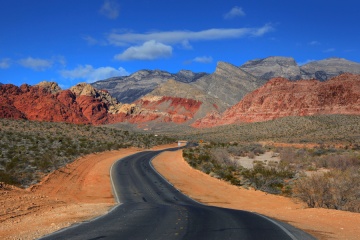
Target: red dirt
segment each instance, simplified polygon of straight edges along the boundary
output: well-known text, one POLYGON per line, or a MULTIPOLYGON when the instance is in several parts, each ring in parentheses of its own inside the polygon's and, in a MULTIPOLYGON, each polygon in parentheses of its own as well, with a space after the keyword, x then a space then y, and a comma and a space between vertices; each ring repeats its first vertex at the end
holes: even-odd
POLYGON ((170 181, 177 188, 182 192, 202 203, 215 206, 256 212, 288 223, 309 233, 319 239, 360 239, 360 213, 353 213, 349 212, 325 209, 312 209, 308 208, 303 204, 288 198, 264 193, 259 191, 249 190, 235 186, 223 181, 213 178, 206 174, 190 167, 183 159, 181 150, 176 152, 164 152, 158 157, 154 159, 153 163, 156 169, 170 181))
MULTIPOLYGON (((21 189, 9 186, 0 188, 0 239, 34 239, 81 221, 87 220, 106 213, 116 204, 112 192, 109 173, 112 165, 116 160, 141 150, 132 148, 122 150, 91 154, 78 159, 72 163, 52 173, 46 177, 38 184, 26 189, 21 189)), ((165 145, 153 149, 172 147, 176 145, 165 145)))

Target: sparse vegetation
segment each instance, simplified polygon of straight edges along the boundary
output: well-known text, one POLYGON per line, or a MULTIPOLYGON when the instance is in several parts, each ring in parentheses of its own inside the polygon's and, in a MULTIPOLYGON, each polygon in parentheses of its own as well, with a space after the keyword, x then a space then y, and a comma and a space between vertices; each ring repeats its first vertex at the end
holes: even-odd
MULTIPOLYGON (((175 136, 192 141, 198 141, 201 139, 205 141, 224 142, 251 142, 268 141, 290 143, 322 143, 326 144, 339 143, 350 149, 360 149, 360 116, 340 115, 322 115, 318 116, 299 117, 297 116, 280 118, 272 121, 252 123, 247 123, 236 125, 228 125, 205 129, 187 129, 182 126, 181 131, 166 129, 166 134, 175 136)), ((154 131, 161 132, 161 129, 154 128, 154 131)))
POLYGON ((360 152, 356 149, 341 149, 330 146, 322 146, 310 149, 298 149, 286 147, 280 148, 276 148, 272 146, 263 147, 258 144, 241 144, 235 143, 229 144, 219 143, 199 144, 201 145, 189 149, 185 149, 183 155, 185 159, 191 166, 204 172, 214 177, 228 181, 232 184, 236 185, 240 185, 246 188, 250 187, 255 189, 274 194, 279 194, 300 199, 306 203, 310 207, 318 207, 360 212, 360 152), (280 162, 272 161, 258 161, 254 160, 254 166, 251 168, 243 168, 237 159, 238 156, 253 158, 260 155, 269 150, 275 151, 281 160, 280 162))
POLYGON ((91 153, 117 149, 130 147, 131 146, 143 148, 147 148, 158 145, 176 141, 168 137, 156 136, 149 134, 142 134, 102 127, 95 127, 87 125, 79 125, 63 123, 35 122, 31 121, 0 119, 0 182, 26 187, 37 182, 43 175, 63 166, 81 156, 91 153))

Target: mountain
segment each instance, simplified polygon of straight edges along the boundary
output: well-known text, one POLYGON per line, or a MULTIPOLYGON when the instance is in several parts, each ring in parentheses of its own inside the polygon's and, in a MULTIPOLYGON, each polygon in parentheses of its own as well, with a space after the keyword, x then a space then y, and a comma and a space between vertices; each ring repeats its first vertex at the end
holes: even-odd
POLYGON ((265 83, 252 75, 233 65, 228 63, 222 62, 218 62, 215 73, 203 77, 192 83, 191 84, 195 86, 201 90, 209 95, 222 101, 227 105, 230 106, 236 103, 243 98, 244 95, 254 90, 265 83))
POLYGON ((172 74, 168 72, 159 70, 140 70, 126 77, 117 77, 111 78, 93 83, 92 86, 98 89, 106 90, 114 97, 120 102, 126 103, 130 103, 140 98, 155 89, 158 85, 167 81, 171 79, 181 82, 189 83, 194 81, 203 76, 207 73, 194 73, 190 71, 186 70, 181 70, 176 74, 172 74))
POLYGON ((78 84, 67 90, 62 90, 55 82, 42 82, 34 86, 30 86, 25 84, 19 87, 9 84, 0 86, 0 118, 6 118, 21 119, 41 121, 64 122, 80 124, 91 124, 95 125, 116 123, 121 122, 128 122, 136 125, 152 122, 156 123, 173 122, 178 124, 187 122, 191 123, 200 118, 205 116, 209 111, 222 111, 226 108, 218 100, 206 95, 198 89, 190 85, 172 80, 169 81, 159 86, 151 93, 130 104, 126 104, 120 103, 105 90, 98 90, 89 84, 83 83, 78 84), (166 96, 171 92, 173 96, 166 96))
POLYGON ((267 57, 269 58, 251 60, 240 66, 240 69, 253 75, 265 81, 275 77, 283 77, 292 80, 297 80, 301 79, 301 72, 299 67, 293 58, 287 57, 267 57))
POLYGON ((317 79, 321 81, 324 81, 331 78, 339 75, 343 73, 347 73, 360 74, 360 64, 355 62, 350 61, 342 58, 328 58, 328 59, 317 61, 313 61, 301 66, 300 68, 301 72, 301 79, 317 79))
POLYGON ((339 75, 343 73, 347 73, 360 74, 360 64, 355 62, 350 61, 342 58, 330 58, 318 61, 312 61, 304 65, 299 66, 293 58, 287 57, 266 57, 268 58, 251 60, 247 62, 241 66, 239 68, 261 79, 262 80, 267 81, 275 77, 281 77, 286 78, 291 80, 310 79, 316 79, 322 81, 326 80, 339 75))
POLYGON ((173 80, 170 80, 158 86, 155 90, 134 102, 137 108, 142 110, 133 114, 132 118, 127 121, 135 123, 133 119, 140 120, 142 123, 147 121, 185 123, 186 122, 189 124, 200 118, 205 117, 208 112, 215 111, 224 111, 225 107, 222 102, 210 96, 193 86, 173 80))
POLYGON ((292 81, 282 78, 275 78, 269 81, 263 86, 245 96, 241 101, 224 112, 223 114, 211 113, 204 118, 197 120, 192 126, 200 128, 239 123, 244 122, 258 122, 271 120, 287 116, 304 116, 334 114, 339 114, 360 115, 360 75, 348 74, 343 74, 324 82, 316 80, 306 80, 292 81))

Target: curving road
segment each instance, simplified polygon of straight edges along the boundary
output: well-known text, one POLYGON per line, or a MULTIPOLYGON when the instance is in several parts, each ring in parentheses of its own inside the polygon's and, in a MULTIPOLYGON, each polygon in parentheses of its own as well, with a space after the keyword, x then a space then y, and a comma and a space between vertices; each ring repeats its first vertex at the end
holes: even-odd
POLYGON ((117 201, 121 203, 109 213, 99 218, 66 229, 47 236, 41 239, 143 239, 196 239, 219 239, 223 240, 228 239, 314 239, 312 236, 287 224, 273 220, 258 214, 243 211, 207 206, 194 201, 181 193, 159 175, 151 165, 151 159, 162 151, 145 151, 124 158, 113 165, 111 172, 113 188, 117 201))

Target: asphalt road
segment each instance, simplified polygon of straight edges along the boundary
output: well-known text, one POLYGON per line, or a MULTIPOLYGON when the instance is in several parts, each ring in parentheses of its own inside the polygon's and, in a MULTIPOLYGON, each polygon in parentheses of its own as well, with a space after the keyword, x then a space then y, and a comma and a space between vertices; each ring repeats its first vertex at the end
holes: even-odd
POLYGON ((109 213, 99 218, 66 229, 47 236, 41 239, 128 239, 132 240, 141 239, 167 239, 204 239, 208 240, 215 239, 268 239, 274 239, 278 240, 285 239, 314 239, 313 237, 291 226, 257 214, 243 211, 214 207, 203 205, 189 198, 181 193, 159 175, 151 165, 151 159, 162 151, 146 151, 129 156, 114 164, 111 171, 114 192, 117 199, 120 204, 109 213))

